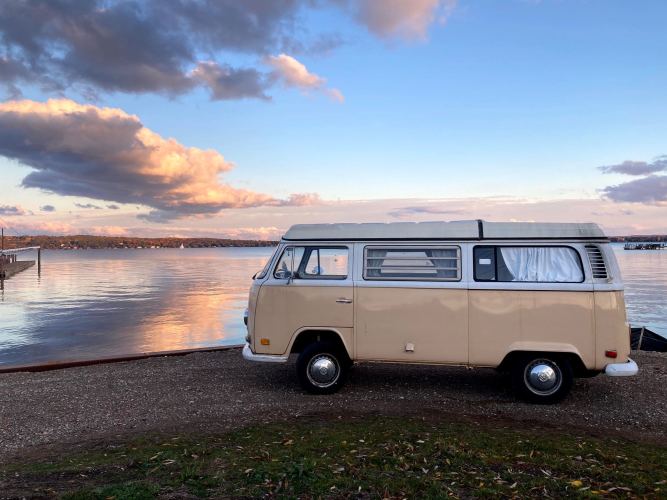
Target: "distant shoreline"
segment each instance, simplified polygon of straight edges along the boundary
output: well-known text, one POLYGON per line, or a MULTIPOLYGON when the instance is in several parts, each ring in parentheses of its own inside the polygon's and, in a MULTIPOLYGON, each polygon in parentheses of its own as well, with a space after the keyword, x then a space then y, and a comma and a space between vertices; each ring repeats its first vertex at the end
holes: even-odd
MULTIPOLYGON (((165 238, 120 237, 106 236, 80 235, 68 236, 4 236, 4 248, 7 249, 34 246, 39 246, 43 249, 56 250, 105 249, 142 249, 177 248, 198 248, 251 247, 270 247, 278 245, 278 241, 213 238, 177 238, 173 237, 165 238)), ((667 235, 630 235, 628 236, 609 236, 610 241, 615 243, 638 242, 667 242, 667 235)))
POLYGON ((35 246, 39 246, 43 249, 58 250, 105 249, 149 249, 172 248, 213 248, 236 247, 269 247, 276 246, 279 242, 263 240, 227 239, 213 238, 154 238, 118 237, 83 235, 74 236, 4 236, 4 248, 8 249, 35 246))

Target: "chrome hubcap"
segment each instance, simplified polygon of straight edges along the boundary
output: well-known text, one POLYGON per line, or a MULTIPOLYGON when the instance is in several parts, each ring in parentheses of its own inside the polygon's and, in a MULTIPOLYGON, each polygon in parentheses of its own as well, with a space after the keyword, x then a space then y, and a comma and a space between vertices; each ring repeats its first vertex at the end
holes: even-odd
POLYGON ((544 359, 540 359, 534 361, 527 366, 524 374, 524 378, 526 385, 533 393, 544 396, 550 395, 556 392, 560 387, 562 383, 562 378, 560 370, 556 364, 549 360, 544 359))
POLYGON ((340 372, 338 362, 333 356, 326 354, 319 354, 312 358, 309 363, 307 369, 307 375, 310 382, 317 387, 325 388, 334 384, 338 379, 340 372))

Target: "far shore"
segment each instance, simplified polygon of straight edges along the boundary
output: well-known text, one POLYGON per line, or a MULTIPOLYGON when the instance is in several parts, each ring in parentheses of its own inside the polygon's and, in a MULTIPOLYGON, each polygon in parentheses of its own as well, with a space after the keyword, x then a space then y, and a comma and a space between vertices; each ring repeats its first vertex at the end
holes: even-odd
POLYGON ((4 236, 4 249, 20 248, 38 246, 43 249, 54 250, 108 249, 148 249, 171 248, 210 248, 233 247, 269 247, 277 245, 277 241, 240 239, 202 238, 178 238, 174 237, 162 238, 122 237, 84 235, 66 236, 4 236))

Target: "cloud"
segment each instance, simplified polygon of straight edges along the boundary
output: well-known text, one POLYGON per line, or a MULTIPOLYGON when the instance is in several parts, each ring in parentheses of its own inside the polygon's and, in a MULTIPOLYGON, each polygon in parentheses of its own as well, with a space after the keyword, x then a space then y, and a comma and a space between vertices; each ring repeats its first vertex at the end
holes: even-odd
POLYGON ((74 203, 74 205, 78 208, 85 209, 89 209, 100 210, 103 208, 100 206, 89 203, 85 204, 78 203, 74 203))
POLYGON ((634 175, 641 176, 663 171, 667 171, 667 155, 656 157, 652 162, 638 161, 625 161, 619 164, 608 166, 604 166, 598 167, 602 172, 610 174, 615 173, 629 175, 634 175))
POLYGON ((340 103, 342 103, 346 100, 344 96, 340 90, 336 88, 331 88, 329 89, 325 89, 325 93, 332 99, 340 103))
POLYGON ((322 203, 320 196, 316 193, 303 193, 299 194, 293 194, 289 196, 287 200, 277 200, 274 204, 281 206, 306 206, 317 205, 322 203))
POLYGON ((299 204, 313 195, 293 195, 287 200, 279 200, 268 195, 234 187, 220 181, 220 176, 234 167, 217 151, 184 146, 173 139, 166 139, 143 126, 138 117, 117 109, 78 104, 70 100, 62 99, 44 103, 32 101, 11 101, 0 104, 0 155, 14 159, 35 169, 23 179, 22 186, 68 196, 77 196, 120 203, 131 203, 150 207, 153 211, 143 217, 156 222, 194 215, 211 215, 227 208, 244 208, 264 205, 299 204))
POLYGON ((103 90, 133 92, 155 91, 170 94, 182 93, 192 86, 184 71, 184 65, 194 57, 192 45, 177 30, 171 29, 154 16, 151 1, 143 7, 134 2, 108 3, 95 0, 83 1, 41 1, 25 2, 17 0, 6 0, 0 8, 0 31, 5 46, 30 72, 22 76, 24 80, 37 82, 48 88, 66 88, 70 80, 103 90))
POLYGON ((46 212, 55 212, 56 208, 52 205, 48 205, 48 204, 40 207, 40 210, 46 212))
MULTIPOLYGON (((94 97, 101 92, 150 93, 179 96, 201 87, 208 89, 213 100, 257 98, 267 100, 267 90, 276 81, 258 67, 234 66, 229 62, 242 60, 257 61, 274 53, 319 54, 329 52, 343 43, 340 33, 312 33, 306 11, 322 10, 334 4, 377 37, 410 40, 424 40, 434 22, 444 22, 456 4, 454 0, 83 0, 1 0, 0 5, 0 83, 14 99, 20 96, 20 84, 39 85, 45 92, 62 94, 68 88, 94 97)), ((335 89, 323 90, 335 100, 342 100, 342 93, 335 89)))
POLYGON ((29 72, 23 65, 16 61, 7 57, 0 57, 0 81, 9 81, 13 80, 17 78, 26 76, 29 72))
POLYGON ((462 211, 458 209, 445 209, 434 206, 407 206, 398 208, 387 213, 392 217, 399 218, 405 218, 423 214, 442 215, 457 215, 462 213, 462 211))
POLYGON ((333 99, 341 102, 345 101, 343 95, 338 89, 326 87, 326 79, 308 71, 305 65, 289 55, 284 54, 280 54, 276 56, 270 56, 265 59, 267 65, 273 67, 273 74, 275 78, 283 82, 285 86, 298 88, 303 91, 323 91, 333 99))
POLYGON ((18 224, 13 224, 11 228, 13 233, 21 235, 57 235, 81 233, 83 231, 77 231, 70 223, 47 221, 27 221, 21 220, 18 224))
POLYGON ((267 99, 266 90, 273 82, 267 75, 254 68, 234 68, 226 60, 234 55, 262 57, 277 50, 326 51, 341 43, 337 34, 320 35, 312 39, 300 13, 305 9, 319 8, 328 2, 315 3, 310 0, 196 0, 145 0, 141 2, 112 0, 57 1, 43 0, 3 0, 0 4, 0 81, 14 98, 20 94, 18 83, 38 85, 52 93, 71 88, 93 96, 99 92, 156 93, 172 96, 181 95, 201 86, 207 87, 213 100, 252 98, 267 99), (207 55, 208 61, 200 60, 202 54, 207 55))
POLYGON ((660 205, 667 204, 667 175, 649 175, 649 176, 616 185, 605 187, 602 191, 608 199, 618 202, 628 202, 660 205))
POLYGON ((667 205, 667 175, 656 175, 658 172, 667 172, 667 154, 655 158, 652 162, 638 161, 625 161, 616 165, 598 167, 602 172, 622 174, 643 177, 615 185, 605 187, 601 191, 604 197, 616 202, 623 202, 640 203, 652 205, 667 205))
POLYGON ((350 11, 356 19, 375 35, 384 38, 399 38, 407 40, 422 40, 426 39, 429 27, 436 21, 444 23, 451 13, 456 5, 456 0, 350 0, 341 3, 350 11))
POLYGON ((11 97, 17 97, 21 95, 20 90, 16 84, 17 81, 25 79, 29 76, 30 72, 20 63, 6 57, 0 57, 0 84, 4 84, 8 92, 11 97))
POLYGON ((272 226, 266 227, 262 226, 258 227, 244 227, 224 229, 217 233, 214 237, 236 239, 259 240, 268 240, 275 241, 279 240, 285 232, 285 230, 272 226))
POLYGON ((513 197, 459 197, 440 199, 388 199, 324 201, 305 209, 301 207, 284 207, 277 210, 272 207, 260 207, 249 210, 234 210, 226 213, 224 219, 194 220, 189 225, 190 230, 197 231, 202 235, 224 231, 230 227, 244 228, 258 226, 280 228, 283 232, 293 224, 306 223, 376 222, 390 222, 398 220, 422 221, 437 220, 467 220, 482 219, 492 221, 529 220, 549 222, 595 222, 602 225, 608 235, 650 233, 667 233, 667 220, 664 207, 614 202, 596 197, 584 199, 577 198, 559 199, 525 199, 513 197), (399 207, 419 207, 420 211, 399 220, 391 215, 399 207), (631 216, 627 215, 629 210, 635 213, 631 216), (438 216, 432 212, 442 212, 438 216))
POLYGON ((613 210, 601 211, 591 211, 591 215, 598 217, 608 217, 631 216, 635 215, 635 211, 627 209, 620 209, 622 210, 611 211, 613 210))
POLYGON ((128 229, 120 226, 93 226, 88 228, 83 231, 85 234, 89 234, 99 236, 128 236, 128 229))
POLYGON ((4 205, 0 205, 0 215, 15 216, 25 215, 27 213, 22 207, 18 206, 4 205))
POLYGON ((270 79, 253 68, 241 69, 235 69, 228 65, 221 65, 215 62, 199 62, 196 68, 192 71, 191 76, 207 86, 212 100, 233 100, 247 98, 258 98, 268 100, 269 98, 265 93, 270 84, 270 79))
POLYGON ((184 0, 154 0, 150 3, 156 18, 165 19, 164 24, 183 33, 189 33, 192 44, 203 49, 232 51, 252 54, 265 53, 276 47, 296 41, 298 14, 301 8, 312 4, 311 0, 245 0, 241 2, 237 0, 200 0, 195 2, 184 0))
POLYGON ((305 223, 372 222, 389 222, 397 220, 391 213, 404 207, 419 207, 419 211, 402 220, 416 221, 478 219, 497 221, 594 222, 600 224, 608 235, 639 234, 667 234, 667 220, 664 206, 617 202, 599 198, 577 199, 525 199, 510 197, 465 197, 442 199, 387 199, 323 201, 306 208, 302 206, 283 206, 277 209, 273 204, 244 210, 230 210, 221 217, 197 217, 173 222, 169 225, 141 224, 129 214, 113 214, 113 223, 107 219, 107 215, 96 211, 85 213, 75 219, 64 219, 59 222, 49 217, 50 226, 35 222, 33 217, 9 218, 11 229, 24 234, 31 230, 33 234, 79 234, 89 234, 95 229, 99 234, 126 231, 128 235, 148 237, 188 236, 197 237, 223 237, 277 240, 292 224, 305 223), (28 229, 28 222, 34 222, 28 229), (24 229, 17 229, 20 224, 24 229))

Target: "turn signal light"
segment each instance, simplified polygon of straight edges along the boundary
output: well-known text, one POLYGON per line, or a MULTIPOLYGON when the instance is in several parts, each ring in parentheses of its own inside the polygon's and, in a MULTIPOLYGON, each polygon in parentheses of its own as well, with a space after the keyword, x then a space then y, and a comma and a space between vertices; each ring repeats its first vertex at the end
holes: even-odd
POLYGON ((261 345, 265 345, 266 346, 270 345, 270 340, 266 338, 261 338, 260 341, 261 345))
POLYGON ((605 352, 605 356, 609 358, 617 358, 617 351, 615 350, 606 350, 605 352))

